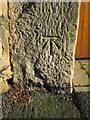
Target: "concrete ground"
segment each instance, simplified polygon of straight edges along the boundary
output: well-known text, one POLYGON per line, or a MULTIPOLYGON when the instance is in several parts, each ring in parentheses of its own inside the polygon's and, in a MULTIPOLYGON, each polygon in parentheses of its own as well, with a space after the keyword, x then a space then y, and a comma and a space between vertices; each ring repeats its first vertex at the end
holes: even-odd
MULTIPOLYGON (((81 63, 88 63, 89 64, 90 63, 90 59, 86 59, 88 60, 75 60, 74 76, 73 81, 74 86, 77 86, 75 87, 74 87, 76 92, 80 92, 81 91, 85 92, 90 91, 90 79, 88 75, 85 70, 81 68, 81 63)), ((89 66, 90 66, 90 65, 86 65, 85 64, 84 68, 87 69, 90 74, 90 72, 89 66)))
MULTIPOLYGON (((33 101, 28 103, 25 100, 22 104, 21 95, 21 91, 18 97, 21 97, 17 100, 19 101, 15 100, 17 99, 15 93, 16 93, 20 91, 15 92, 15 89, 13 89, 11 93, 11 91, 7 91, 9 92, 3 94, 3 99, 4 99, 2 108, 2 112, 3 118, 2 120, 5 120, 9 118, 9 120, 15 118, 17 119, 22 118, 49 118, 47 119, 52 118, 83 118, 87 119, 90 118, 89 112, 90 104, 89 99, 90 101, 90 92, 73 92, 73 94, 57 95, 53 94, 49 92, 48 93, 36 92, 38 91, 27 92, 28 97, 33 98, 33 101), (12 99, 16 101, 16 102, 12 102, 12 99), (13 99, 12 97, 13 95, 13 99)), ((23 96, 22 99, 24 98, 23 96)), ((25 94, 24 92, 23 94, 25 94)))

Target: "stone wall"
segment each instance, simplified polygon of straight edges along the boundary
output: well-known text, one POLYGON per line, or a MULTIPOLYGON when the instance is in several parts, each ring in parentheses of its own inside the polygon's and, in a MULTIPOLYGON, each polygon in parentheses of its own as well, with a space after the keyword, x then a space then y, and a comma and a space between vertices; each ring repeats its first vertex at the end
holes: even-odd
POLYGON ((37 89, 40 90, 48 91, 56 93, 61 93, 68 92, 72 91, 72 85, 74 61, 75 48, 76 44, 77 34, 78 29, 79 13, 79 8, 80 4, 77 2, 78 3, 68 2, 64 2, 56 3, 58 2, 40 3, 29 3, 31 2, 25 3, 16 3, 10 2, 8 6, 9 28, 10 35, 9 36, 10 61, 12 70, 14 74, 13 75, 13 80, 14 84, 17 88, 33 90, 37 89))
POLYGON ((0 84, 2 84, 2 87, 0 87, 1 88, 0 91, 1 94, 1 90, 3 92, 5 92, 9 87, 6 80, 11 78, 12 77, 11 73, 12 75, 10 63, 9 52, 9 44, 8 40, 9 34, 9 25, 8 10, 8 3, 5 1, 1 2, 3 1, 0 1, 0 76, 1 76, 0 80, 0 84))
POLYGON ((0 120, 1 120, 2 116, 2 92, 5 92, 9 87, 6 81, 6 79, 10 77, 10 69, 9 54, 9 49, 8 38, 9 32, 8 27, 8 23, 7 8, 7 2, 4 2, 0 1, 0 120), (9 74, 7 74, 7 71, 3 71, 6 66, 9 66, 8 70, 9 74))

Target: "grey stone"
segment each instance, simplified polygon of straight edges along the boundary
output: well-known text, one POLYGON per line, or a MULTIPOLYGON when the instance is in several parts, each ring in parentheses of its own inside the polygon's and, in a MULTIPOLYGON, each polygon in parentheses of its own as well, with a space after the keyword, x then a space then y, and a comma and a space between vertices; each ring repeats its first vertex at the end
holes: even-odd
POLYGON ((57 93, 66 92, 70 92, 72 88, 72 82, 73 70, 74 58, 75 48, 77 36, 78 25, 79 7, 80 3, 78 2, 75 3, 71 2, 59 2, 32 3, 28 2, 30 3, 9 3, 9 16, 11 21, 10 22, 10 34, 9 38, 10 50, 10 56, 12 67, 12 69, 14 73, 14 83, 18 85, 16 86, 21 86, 22 89, 29 89, 30 86, 33 86, 33 90, 35 87, 44 88, 50 91, 56 91, 54 92, 60 91, 57 93))

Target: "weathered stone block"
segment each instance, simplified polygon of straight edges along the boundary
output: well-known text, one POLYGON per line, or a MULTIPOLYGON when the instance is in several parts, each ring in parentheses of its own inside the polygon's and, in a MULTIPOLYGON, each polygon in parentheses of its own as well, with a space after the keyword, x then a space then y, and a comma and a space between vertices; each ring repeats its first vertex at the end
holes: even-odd
POLYGON ((34 89, 38 87, 40 89, 44 89, 54 92, 52 91, 59 93, 64 92, 68 92, 72 91, 72 85, 74 58, 75 48, 77 36, 78 24, 79 9, 80 3, 78 2, 75 3, 71 2, 51 2, 35 3, 29 2, 27 3, 9 3, 10 31, 10 35, 9 39, 11 58, 12 69, 14 73, 14 81, 17 85, 23 89, 27 89, 32 88, 34 89))

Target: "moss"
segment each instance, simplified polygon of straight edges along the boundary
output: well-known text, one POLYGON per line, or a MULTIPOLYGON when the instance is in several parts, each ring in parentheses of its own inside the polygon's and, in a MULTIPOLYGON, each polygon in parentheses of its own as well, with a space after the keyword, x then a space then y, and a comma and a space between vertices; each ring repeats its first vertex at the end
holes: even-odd
MULTIPOLYGON (((7 109, 11 111, 7 111, 8 113, 6 117, 13 118, 11 117, 18 118, 16 117, 21 118, 22 118, 23 115, 23 118, 79 118, 80 116, 80 114, 78 110, 72 102, 71 99, 66 99, 66 95, 65 97, 62 97, 58 95, 58 96, 48 93, 43 93, 35 92, 37 93, 32 93, 31 95, 33 99, 34 97, 34 101, 33 102, 28 104, 28 105, 25 104, 18 106, 19 107, 14 109, 14 106, 12 106, 12 109, 7 109)), ((4 109, 3 111, 5 112, 4 109)))
POLYGON ((34 117, 37 118, 64 118, 64 117, 68 118, 68 115, 71 119, 72 118, 72 114, 69 113, 69 111, 73 111, 74 115, 77 116, 79 115, 79 112, 75 110, 75 106, 73 106, 73 104, 69 101, 70 102, 66 101, 62 101, 64 102, 58 101, 56 103, 54 98, 53 102, 49 101, 46 99, 45 100, 41 100, 39 104, 35 105, 34 103, 35 107, 34 112, 34 117), (78 115, 75 115, 76 114, 78 115))
POLYGON ((1 68, 0 71, 0 72, 4 72, 3 71, 8 69, 9 66, 5 66, 1 68))

